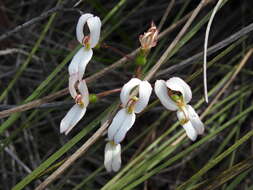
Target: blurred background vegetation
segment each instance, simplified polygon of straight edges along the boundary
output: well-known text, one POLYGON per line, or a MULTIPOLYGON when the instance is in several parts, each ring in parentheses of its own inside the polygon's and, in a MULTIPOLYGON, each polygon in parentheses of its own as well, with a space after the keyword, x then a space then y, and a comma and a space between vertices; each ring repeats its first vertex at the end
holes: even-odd
MULTIPOLYGON (((0 0, 0 162, 0 189, 35 189, 97 131, 101 125, 117 107, 119 92, 102 98, 96 103, 89 105, 86 115, 71 132, 67 137, 59 133, 59 123, 74 102, 67 93, 68 77, 67 66, 78 46, 75 34, 75 26, 81 13, 91 13, 100 17, 103 22, 100 48, 96 49, 93 57, 87 68, 88 85, 90 93, 100 93, 107 90, 119 88, 133 76, 135 69, 133 51, 139 47, 139 35, 146 32, 152 20, 159 26, 161 35, 158 44, 150 53, 147 63, 143 69, 143 75, 148 74, 178 34, 200 2, 199 0, 127 0, 110 1, 106 0, 89 0, 77 1, 60 0, 56 1, 22 0, 0 0)), ((204 5, 185 33, 170 53, 160 69, 151 77, 151 83, 158 79, 166 80, 173 76, 178 76, 189 82, 193 91, 193 104, 205 123, 206 129, 205 134, 193 142, 186 138, 182 129, 177 122, 176 114, 165 110, 153 92, 148 109, 138 116, 137 121, 122 143, 124 151, 122 155, 123 167, 118 173, 107 173, 103 167, 105 135, 95 140, 81 157, 71 164, 68 169, 50 184, 46 189, 141 189, 148 190, 179 189, 192 189, 253 190, 253 106, 252 101, 253 67, 252 60, 253 0, 224 0, 223 5, 216 15, 212 25, 209 40, 208 73, 209 104, 204 102, 202 72, 204 39, 207 22, 217 0, 206 0, 204 5)))

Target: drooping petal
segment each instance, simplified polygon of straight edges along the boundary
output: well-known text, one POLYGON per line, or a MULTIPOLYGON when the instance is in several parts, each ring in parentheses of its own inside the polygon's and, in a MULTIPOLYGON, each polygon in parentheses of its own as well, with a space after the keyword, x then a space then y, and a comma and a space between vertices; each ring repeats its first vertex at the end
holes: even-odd
POLYGON ((60 124, 60 133, 65 133, 66 136, 72 129, 80 120, 84 115, 86 111, 86 108, 83 108, 76 104, 69 110, 69 111, 66 115, 62 120, 60 124))
POLYGON ((76 95, 77 97, 77 92, 75 86, 75 85, 78 80, 78 74, 77 73, 75 74, 70 75, 69 80, 69 91, 73 99, 75 99, 76 95))
POLYGON ((92 49, 81 48, 81 52, 80 52, 82 57, 81 58, 81 59, 78 65, 78 79, 81 80, 82 80, 83 76, 85 72, 86 67, 90 60, 91 60, 93 53, 92 49))
POLYGON ((152 87, 148 81, 142 81, 139 86, 139 98, 135 106, 135 113, 139 113, 144 110, 144 109, 148 104, 150 96, 152 91, 152 87))
POLYGON ((89 13, 85 14, 84 14, 81 16, 80 17, 77 24, 76 29, 76 36, 78 41, 82 44, 82 43, 84 36, 83 30, 84 26, 89 18, 93 17, 93 15, 89 13))
POLYGON ((84 105, 82 106, 87 107, 89 103, 89 95, 88 88, 86 84, 85 80, 83 80, 79 82, 78 87, 79 90, 81 94, 82 98, 82 100, 84 104, 84 105))
POLYGON ((114 144, 113 146, 112 159, 113 157, 112 165, 112 169, 115 173, 116 172, 121 168, 121 145, 119 144, 114 144))
POLYGON ((118 131, 117 131, 115 136, 114 137, 114 141, 117 145, 118 144, 125 138, 126 134, 130 129, 133 125, 135 121, 136 117, 135 113, 127 113, 127 115, 125 117, 124 121, 121 125, 118 131))
POLYGON ((111 142, 108 142, 105 147, 105 151, 104 154, 105 152, 104 159, 104 165, 107 171, 110 172, 112 171, 112 167, 113 155, 113 151, 112 147, 111 142))
POLYGON ((105 167, 108 172, 112 172, 112 171, 116 172, 120 169, 121 165, 121 145, 119 144, 115 144, 112 142, 108 142, 105 147, 105 151, 104 164, 105 167))
POLYGON ((172 101, 168 95, 168 89, 166 85, 166 82, 163 80, 157 80, 155 84, 155 92, 156 94, 163 106, 169 110, 175 111, 179 109, 178 108, 177 104, 173 101, 172 101))
POLYGON ((195 141, 197 137, 197 132, 194 127, 193 127, 191 122, 189 121, 183 125, 183 127, 185 130, 188 137, 193 141, 195 141))
POLYGON ((83 47, 79 49, 72 59, 70 63, 68 68, 69 74, 70 75, 72 75, 78 73, 79 67, 79 63, 81 62, 83 55, 83 50, 84 48, 83 47))
POLYGON ((193 126, 192 125, 191 121, 189 120, 188 119, 188 113, 186 113, 187 111, 186 109, 186 112, 184 112, 180 110, 177 111, 177 116, 179 121, 185 123, 183 124, 182 125, 185 130, 187 135, 192 141, 196 140, 197 136, 197 132, 193 126), (187 119, 188 121, 186 122, 185 120, 187 119))
POLYGON ((127 113, 125 109, 121 109, 121 111, 120 109, 116 115, 115 115, 111 124, 108 128, 108 139, 112 141, 113 141, 114 137, 122 125, 124 121, 127 116, 128 113, 127 113))
POLYGON ((99 17, 92 17, 87 20, 87 24, 89 28, 90 32, 90 47, 93 48, 96 46, 99 41, 101 28, 101 21, 99 17))
POLYGON ((134 88, 135 87, 141 83, 141 80, 137 78, 132 78, 131 80, 124 85, 121 91, 120 96, 121 101, 123 106, 127 106, 126 105, 128 102, 130 98, 130 94, 131 92, 134 88))
POLYGON ((166 84, 168 88, 174 91, 178 91, 182 93, 185 103, 191 102, 190 101, 192 98, 192 92, 190 86, 184 81, 180 78, 178 77, 173 77, 171 78, 170 79, 166 81, 166 84))
POLYGON ((204 128, 205 130, 203 122, 200 120, 199 116, 194 109, 194 108, 191 107, 193 106, 187 105, 186 108, 187 109, 189 114, 189 118, 193 126, 196 130, 198 134, 203 134, 204 132, 204 128))

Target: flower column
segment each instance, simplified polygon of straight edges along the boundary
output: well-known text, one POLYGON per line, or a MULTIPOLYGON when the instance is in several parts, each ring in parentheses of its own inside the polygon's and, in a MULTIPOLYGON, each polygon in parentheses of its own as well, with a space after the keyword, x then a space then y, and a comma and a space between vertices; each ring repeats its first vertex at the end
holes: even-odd
POLYGON ((120 97, 122 104, 122 109, 118 111, 108 129, 108 138, 109 142, 106 144, 105 151, 105 158, 104 163, 105 167, 108 172, 114 171, 115 172, 119 170, 121 166, 121 147, 120 143, 124 138, 126 134, 134 124, 136 117, 135 113, 141 113, 148 104, 152 89, 151 85, 146 81, 142 81, 137 78, 133 78, 127 83, 123 87, 121 91, 120 97), (132 96, 131 93, 135 88, 139 96, 132 96))

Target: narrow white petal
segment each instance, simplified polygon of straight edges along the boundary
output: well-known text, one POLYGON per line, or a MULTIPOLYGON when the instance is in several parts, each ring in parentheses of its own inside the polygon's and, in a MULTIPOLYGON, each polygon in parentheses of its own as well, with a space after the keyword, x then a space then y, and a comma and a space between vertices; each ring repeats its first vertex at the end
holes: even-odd
POLYGON ((132 78, 131 80, 124 85, 121 91, 120 96, 121 101, 123 106, 127 106, 126 105, 128 102, 130 98, 130 96, 129 98, 131 92, 134 88, 135 87, 141 83, 141 80, 137 78, 132 78))
POLYGON ((84 107, 87 107, 89 103, 89 95, 88 88, 86 84, 85 80, 81 80, 78 84, 78 88, 81 94, 83 103, 84 103, 84 107))
POLYGON ((121 109, 121 111, 120 109, 116 115, 115 115, 111 124, 108 129, 108 138, 109 140, 113 140, 113 139, 117 132, 118 131, 125 120, 126 116, 127 118, 127 113, 125 109, 121 109))
POLYGON ((191 107, 193 106, 187 105, 186 108, 187 109, 189 114, 189 118, 193 126, 196 130, 198 134, 203 134, 204 132, 204 125, 202 121, 200 120, 199 116, 194 109, 194 108, 191 107))
POLYGON ((101 21, 99 17, 92 17, 87 20, 87 24, 89 28, 90 32, 90 47, 93 48, 96 46, 99 41, 101 28, 101 21))
POLYGON ((133 125, 135 121, 136 117, 135 113, 128 114, 128 112, 126 117, 125 115, 125 119, 123 123, 121 124, 120 129, 119 129, 114 137, 114 141, 117 145, 118 144, 125 138, 126 134, 130 129, 133 125))
POLYGON ((76 36, 78 41, 82 44, 82 39, 83 41, 84 35, 83 30, 84 26, 89 18, 93 17, 93 15, 89 13, 85 14, 84 14, 81 16, 80 17, 77 24, 76 29, 76 36))
POLYGON ((184 128, 187 135, 192 141, 195 141, 197 137, 197 132, 193 126, 192 125, 190 121, 186 123, 183 125, 183 129, 184 128))
POLYGON ((84 115, 86 111, 86 109, 85 108, 81 108, 79 105, 75 104, 69 111, 66 115, 62 120, 60 124, 60 131, 61 133, 65 133, 66 136, 70 131, 80 120, 84 115))
POLYGON ((108 142, 105 147, 104 163, 104 165, 107 171, 110 172, 112 171, 112 167, 113 155, 113 150, 112 146, 110 142, 108 142))
POLYGON ((83 50, 84 48, 83 47, 79 49, 72 59, 70 63, 68 68, 69 74, 70 75, 78 73, 78 68, 79 70, 78 66, 79 68, 79 62, 80 64, 83 54, 83 50))
POLYGON ((155 84, 155 89, 154 89, 156 94, 163 106, 169 110, 175 111, 178 110, 178 107, 174 101, 172 101, 168 95, 168 89, 166 85, 166 82, 163 80, 157 80, 155 84))
POLYGON ((80 61, 78 65, 78 79, 81 80, 82 80, 83 76, 85 72, 86 67, 90 60, 91 60, 93 53, 92 49, 80 48, 82 49, 81 53, 81 57, 82 56, 80 61))
POLYGON ((75 126, 82 118, 85 114, 86 112, 86 108, 83 108, 78 105, 74 105, 76 106, 76 111, 77 109, 76 113, 73 118, 70 124, 70 126, 66 132, 65 133, 66 136, 75 126))
POLYGON ((148 104, 150 96, 152 91, 152 87, 148 81, 142 81, 139 86, 139 98, 135 106, 135 113, 139 113, 144 110, 144 109, 148 104))
POLYGON ((121 146, 120 144, 116 144, 115 146, 114 144, 112 155, 113 153, 112 160, 113 160, 112 163, 112 169, 115 173, 116 172, 121 168, 121 146))
POLYGON ((190 86, 184 81, 180 78, 178 77, 173 77, 166 81, 166 83, 167 87, 174 91, 178 91, 181 92, 185 101, 185 103, 191 102, 190 101, 192 98, 192 92, 190 86))
POLYGON ((78 74, 77 73, 75 74, 70 75, 69 80, 69 91, 73 99, 75 99, 76 95, 77 97, 77 92, 75 86, 75 85, 78 80, 78 74))

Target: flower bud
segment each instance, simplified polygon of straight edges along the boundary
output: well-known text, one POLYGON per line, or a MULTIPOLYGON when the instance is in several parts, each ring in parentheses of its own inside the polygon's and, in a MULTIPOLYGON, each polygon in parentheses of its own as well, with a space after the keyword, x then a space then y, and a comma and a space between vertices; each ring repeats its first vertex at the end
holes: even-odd
POLYGON ((139 66, 144 66, 146 64, 147 60, 145 56, 143 55, 138 55, 135 60, 135 63, 139 66))
POLYGON ((146 52, 150 50, 151 48, 156 46, 158 38, 158 30, 153 22, 152 21, 151 26, 148 31, 144 33, 145 34, 139 36, 139 40, 141 44, 141 49, 146 52))
POLYGON ((90 94, 89 97, 89 101, 92 103, 96 103, 98 100, 98 98, 96 94, 90 94))

